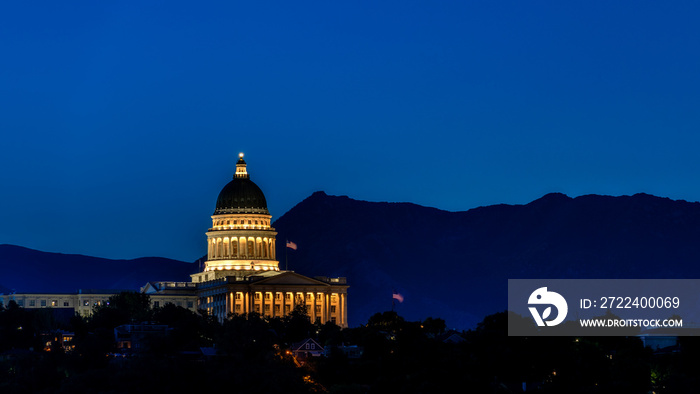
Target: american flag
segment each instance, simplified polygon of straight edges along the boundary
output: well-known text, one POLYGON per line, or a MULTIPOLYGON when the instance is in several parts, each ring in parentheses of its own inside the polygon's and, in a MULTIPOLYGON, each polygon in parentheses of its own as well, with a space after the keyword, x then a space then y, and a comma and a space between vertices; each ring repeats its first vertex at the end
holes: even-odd
POLYGON ((401 304, 404 300, 404 297, 400 294, 395 291, 394 291, 392 295, 392 299, 398 300, 401 304))
POLYGON ((297 250, 297 246, 296 243, 290 241, 286 241, 286 247, 295 250, 297 250))

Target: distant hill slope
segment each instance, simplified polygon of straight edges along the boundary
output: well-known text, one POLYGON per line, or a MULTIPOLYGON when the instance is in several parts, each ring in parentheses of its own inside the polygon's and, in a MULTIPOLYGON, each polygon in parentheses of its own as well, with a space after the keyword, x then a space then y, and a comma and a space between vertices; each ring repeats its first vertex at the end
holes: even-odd
MULTIPOLYGON (((358 201, 317 191, 274 222, 278 234, 278 257, 282 270, 285 265, 285 240, 295 241, 299 250, 288 250, 289 269, 305 275, 346 276, 350 285, 348 310, 350 326, 364 324, 373 313, 390 309, 392 289, 403 294, 406 300, 395 309, 410 321, 430 316, 444 318, 450 327, 471 328, 486 315, 506 309, 507 278, 700 278, 700 204, 641 194, 618 197, 592 195, 570 198, 562 194, 549 194, 526 205, 497 205, 477 208, 464 212, 449 212, 408 203, 385 203, 358 201)), ((87 288, 137 289, 148 281, 159 280, 189 281, 189 275, 198 269, 194 264, 156 257, 130 260, 111 260, 86 256, 42 252, 11 245, 0 245, 0 291, 11 289, 21 292, 71 292, 87 288)))
POLYGON ((403 294, 406 300, 395 309, 410 320, 432 316, 446 319, 449 327, 470 328, 487 314, 506 309, 507 278, 700 278, 700 204, 641 194, 617 197, 590 195, 573 198, 560 194, 549 194, 526 205, 498 205, 478 208, 463 212, 449 212, 408 203, 382 203, 361 201, 316 192, 273 223, 278 232, 278 255, 281 267, 285 264, 284 240, 288 239, 298 244, 298 250, 288 250, 289 269, 307 275, 347 276, 350 287, 349 318, 351 326, 365 323, 371 314, 391 308, 392 288, 403 294))
POLYGON ((6 290, 13 289, 18 292, 74 292, 80 289, 130 289, 137 290, 148 281, 163 280, 189 281, 189 275, 196 270, 195 264, 157 257, 148 257, 129 260, 115 260, 72 254, 65 254, 44 252, 13 245, 1 244, 0 249, 0 283, 6 290))

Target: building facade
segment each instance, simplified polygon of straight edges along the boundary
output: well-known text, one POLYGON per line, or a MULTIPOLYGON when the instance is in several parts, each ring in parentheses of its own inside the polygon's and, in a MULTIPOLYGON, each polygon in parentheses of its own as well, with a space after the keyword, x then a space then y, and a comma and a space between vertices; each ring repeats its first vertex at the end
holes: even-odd
POLYGON ((15 301, 18 306, 29 309, 48 308, 73 309, 77 313, 83 316, 88 316, 95 307, 107 304, 110 297, 119 292, 120 290, 109 289, 101 290, 91 289, 85 290, 81 289, 74 293, 21 293, 1 295, 0 299, 6 307, 10 301, 15 301))
MULTIPOLYGON (((12 301, 16 302, 19 307, 30 309, 50 308, 59 309, 71 309, 82 316, 86 317, 90 315, 95 307, 109 304, 109 298, 123 291, 134 291, 134 289, 105 289, 101 290, 89 289, 81 289, 74 293, 17 293, 0 295, 0 300, 5 307, 12 301)), ((140 290, 150 295, 151 307, 163 306, 169 303, 186 308, 194 312, 197 312, 197 298, 195 294, 196 285, 188 282, 150 282, 140 290), (177 290, 172 289, 167 286, 178 286, 177 290)))

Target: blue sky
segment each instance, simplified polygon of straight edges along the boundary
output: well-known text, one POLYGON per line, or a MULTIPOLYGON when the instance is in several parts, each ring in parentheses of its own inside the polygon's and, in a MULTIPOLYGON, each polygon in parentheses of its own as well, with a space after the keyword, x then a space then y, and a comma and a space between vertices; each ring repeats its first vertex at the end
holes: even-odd
POLYGON ((191 261, 205 253, 205 236, 218 192, 231 179, 238 151, 245 151, 251 177, 264 191, 275 219, 316 190, 371 201, 405 201, 455 211, 499 203, 524 204, 547 193, 624 195, 641 192, 690 201, 699 201, 700 137, 700 5, 693 1, 661 2, 423 1, 211 2, 204 4, 177 1, 67 2, 9 2, 0 5, 0 186, 0 241, 43 250, 118 258, 161 256, 191 261))

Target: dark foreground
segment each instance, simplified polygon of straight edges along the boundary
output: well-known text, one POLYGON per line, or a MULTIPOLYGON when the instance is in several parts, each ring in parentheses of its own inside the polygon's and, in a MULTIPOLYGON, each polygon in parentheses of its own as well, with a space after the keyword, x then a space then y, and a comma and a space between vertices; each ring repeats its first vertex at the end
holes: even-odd
POLYGON ((700 370, 700 342, 695 338, 680 338, 677 346, 656 352, 644 347, 638 337, 597 337, 581 338, 559 337, 507 337, 505 313, 488 316, 475 330, 464 332, 446 332, 443 320, 430 318, 421 322, 408 322, 393 312, 377 313, 363 326, 343 330, 332 324, 312 325, 301 309, 284 318, 264 319, 257 315, 233 316, 222 324, 203 313, 197 314, 171 304, 151 310, 146 296, 135 293, 123 293, 110 300, 110 306, 99 307, 89 319, 73 316, 68 322, 57 319, 49 309, 27 310, 12 304, 0 309, 0 393, 101 393, 178 392, 212 390, 240 393, 452 393, 456 385, 460 392, 497 393, 537 392, 542 393, 674 393, 695 392, 698 382, 696 371, 700 370), (129 349, 120 349, 114 335, 114 328, 124 324, 147 321, 155 325, 168 325, 168 335, 132 339, 129 349), (325 349, 325 355, 316 357, 295 353, 295 343, 312 338, 325 349), (58 333, 74 333, 71 343, 61 342, 58 333))

